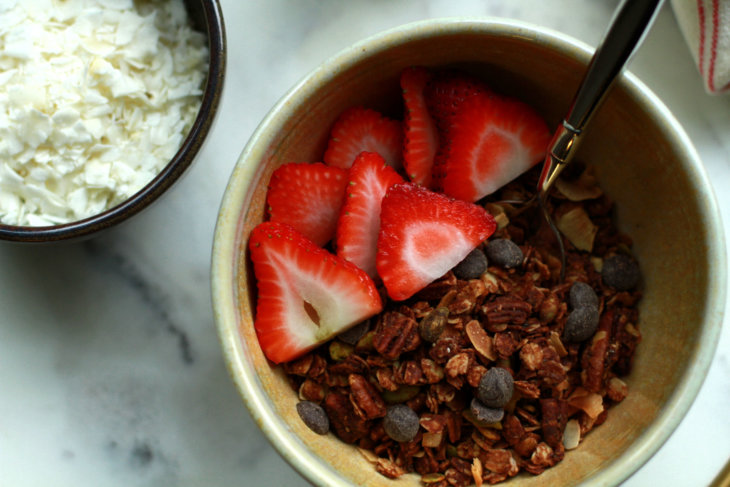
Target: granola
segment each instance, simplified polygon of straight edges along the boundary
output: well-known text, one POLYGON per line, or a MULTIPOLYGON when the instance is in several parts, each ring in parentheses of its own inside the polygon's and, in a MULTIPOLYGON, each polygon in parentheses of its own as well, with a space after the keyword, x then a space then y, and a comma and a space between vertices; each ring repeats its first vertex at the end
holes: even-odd
POLYGON ((497 232, 480 247, 489 262, 481 274, 452 270, 408 300, 397 302, 385 300, 384 311, 361 325, 353 339, 352 332, 282 366, 302 400, 323 405, 337 438, 357 446, 378 472, 392 479, 411 471, 419 474, 424 485, 435 487, 496 484, 522 472, 536 475, 560 462, 595 427, 606 421, 611 406, 623 400, 630 391, 621 377, 630 372, 633 355, 641 337, 637 327, 640 292, 636 290, 638 268, 630 253, 631 240, 616 229, 612 219, 612 202, 595 184, 589 171, 571 171, 547 202, 560 225, 567 254, 564 282, 560 280, 560 263, 553 235, 538 213, 498 202, 502 199, 529 194, 537 175, 533 169, 482 203, 500 222, 497 232), (608 277, 602 274, 602 262, 610 260, 608 277), (627 274, 616 276, 616 268, 628 268, 627 274))

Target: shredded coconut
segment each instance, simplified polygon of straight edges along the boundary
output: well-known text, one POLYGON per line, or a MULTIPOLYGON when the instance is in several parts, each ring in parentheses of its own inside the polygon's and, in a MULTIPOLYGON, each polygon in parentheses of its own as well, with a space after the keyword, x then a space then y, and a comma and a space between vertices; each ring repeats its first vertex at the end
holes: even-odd
POLYGON ((127 199, 148 183, 174 156, 191 126, 200 106, 208 53, 204 36, 190 27, 182 0, 0 0, 0 222, 11 225, 38 226, 62 224, 97 214, 127 199))

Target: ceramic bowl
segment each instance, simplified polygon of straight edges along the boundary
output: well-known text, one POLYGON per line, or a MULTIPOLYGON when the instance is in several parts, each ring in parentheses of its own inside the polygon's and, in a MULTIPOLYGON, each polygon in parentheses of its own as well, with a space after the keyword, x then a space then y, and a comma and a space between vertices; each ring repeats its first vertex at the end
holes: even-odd
MULTIPOLYGON (((324 63, 284 96, 264 119, 244 149, 230 179, 219 214, 212 257, 212 285, 215 316, 228 368, 247 408, 274 447, 297 470, 314 485, 358 486, 420 485, 415 474, 393 481, 379 475, 353 447, 344 444, 331 434, 321 437, 309 431, 294 411, 298 399, 281 370, 265 360, 254 332, 255 284, 245 246, 250 232, 263 218, 267 183, 273 170, 286 161, 317 160, 322 154, 331 124, 342 110, 358 103, 388 112, 399 105, 398 75, 405 66, 460 66, 483 74, 496 91, 520 97, 535 107, 554 128, 567 110, 593 51, 562 34, 515 22, 463 20, 454 19, 410 24, 362 41, 324 63)), ((619 227, 633 237, 644 278, 639 327, 643 335, 628 382, 630 395, 611 410, 607 421, 589 433, 578 448, 567 453, 562 463, 538 476, 518 475, 508 485, 533 486, 617 485, 631 475, 661 447, 690 407, 708 370, 721 326, 726 284, 726 267, 720 217, 708 179, 685 132, 657 97, 633 75, 624 75, 592 121, 577 157, 594 166, 600 185, 617 203, 619 227)))
POLYGON ((177 152, 164 168, 144 187, 125 201, 103 212, 84 219, 65 224, 39 227, 7 225, 0 223, 0 240, 19 242, 53 242, 74 240, 88 238, 102 231, 127 220, 147 207, 169 189, 193 162, 208 134, 215 119, 223 89, 226 66, 226 40, 224 23, 221 8, 218 0, 185 0, 184 2, 194 28, 205 34, 208 42, 209 54, 207 66, 207 76, 203 90, 202 103, 190 129, 177 152))

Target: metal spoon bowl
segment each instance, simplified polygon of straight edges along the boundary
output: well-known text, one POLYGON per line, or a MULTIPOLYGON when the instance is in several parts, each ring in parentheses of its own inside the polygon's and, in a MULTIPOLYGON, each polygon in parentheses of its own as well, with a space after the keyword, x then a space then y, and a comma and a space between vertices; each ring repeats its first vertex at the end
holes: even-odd
POLYGON ((561 234, 550 214, 546 201, 551 189, 561 172, 573 159, 585 128, 597 109, 605 99, 608 92, 644 39, 658 12, 663 0, 625 0, 618 8, 602 41, 593 56, 566 116, 555 131, 548 148, 537 185, 536 193, 526 201, 504 200, 499 202, 523 207, 523 210, 537 203, 541 207, 541 212, 556 237, 561 259, 560 281, 564 281, 566 260, 565 249, 561 234))

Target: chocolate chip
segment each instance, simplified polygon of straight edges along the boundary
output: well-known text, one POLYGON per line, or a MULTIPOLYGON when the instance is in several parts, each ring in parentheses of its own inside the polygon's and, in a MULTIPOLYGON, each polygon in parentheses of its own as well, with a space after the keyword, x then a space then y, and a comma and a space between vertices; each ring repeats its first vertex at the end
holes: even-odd
POLYGON ((495 239, 488 242, 486 248, 486 255, 490 262, 496 265, 507 269, 517 267, 521 265, 523 258, 523 254, 520 248, 512 240, 506 239, 495 239))
POLYGON ((343 332, 338 335, 338 339, 347 344, 352 345, 356 345, 359 340, 369 331, 370 325, 370 320, 365 320, 350 328, 343 332))
POLYGON ((486 406, 476 398, 473 398, 470 405, 470 411, 477 420, 484 423, 495 423, 501 421, 504 415, 504 410, 501 408, 494 408, 486 406))
POLYGON ((458 264, 452 269, 457 278, 462 280, 477 279, 487 270, 487 257, 481 249, 475 248, 458 264))
POLYGON ((319 405, 310 401, 302 401, 296 404, 296 409, 303 422, 314 432, 321 435, 324 435, 328 433, 330 425, 329 419, 323 408, 319 405))
POLYGON ((476 392, 477 398, 486 406, 492 408, 502 408, 508 403, 512 396, 514 385, 513 379, 509 371, 500 367, 491 367, 482 377, 476 392))
POLYGON ((586 283, 577 280, 571 287, 569 293, 569 301, 572 309, 575 309, 585 307, 593 307, 597 308, 599 304, 598 296, 591 286, 586 283))
POLYGON ((408 442, 414 440, 419 428, 419 417, 411 408, 404 404, 397 404, 389 407, 383 420, 383 426, 386 433, 389 437, 398 442, 408 442))
POLYGON ((640 277, 640 271, 637 262, 632 258, 625 254, 617 254, 605 259, 602 268, 602 277, 605 284, 614 288, 619 291, 626 291, 632 289, 638 284, 640 277))
POLYGON ((599 313, 597 307, 581 307, 570 312, 566 321, 562 336, 564 341, 571 342, 581 342, 591 337, 597 330, 599 322, 599 313))

